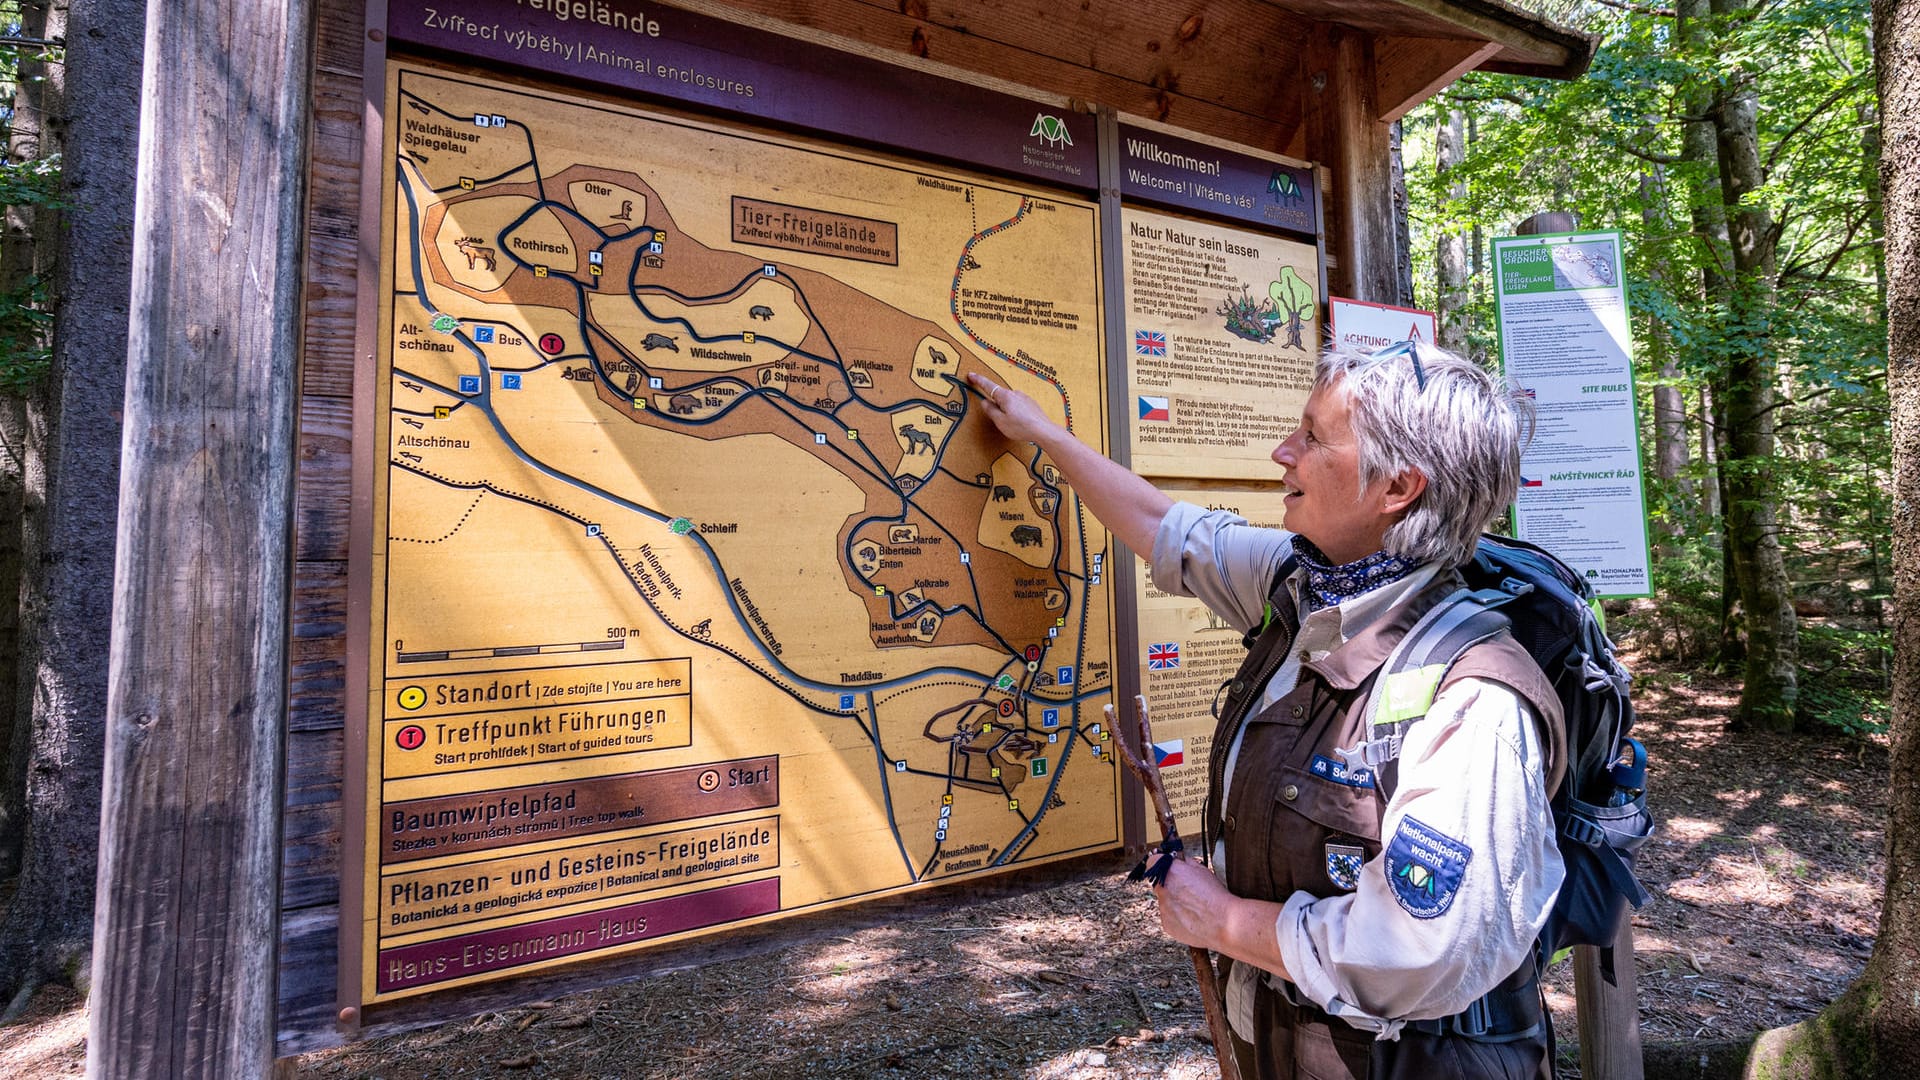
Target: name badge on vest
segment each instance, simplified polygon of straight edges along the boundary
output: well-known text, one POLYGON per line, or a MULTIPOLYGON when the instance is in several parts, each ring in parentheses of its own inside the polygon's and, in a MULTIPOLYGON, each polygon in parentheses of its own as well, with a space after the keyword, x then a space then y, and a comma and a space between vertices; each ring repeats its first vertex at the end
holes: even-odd
POLYGON ((1357 888, 1365 858, 1364 848, 1359 845, 1328 842, 1325 846, 1326 869, 1329 879, 1336 888, 1350 892, 1357 888))
POLYGON ((1372 771, 1365 768, 1351 768, 1343 762, 1336 761, 1323 755, 1314 755, 1308 770, 1317 778, 1353 788, 1370 789, 1376 787, 1372 771))

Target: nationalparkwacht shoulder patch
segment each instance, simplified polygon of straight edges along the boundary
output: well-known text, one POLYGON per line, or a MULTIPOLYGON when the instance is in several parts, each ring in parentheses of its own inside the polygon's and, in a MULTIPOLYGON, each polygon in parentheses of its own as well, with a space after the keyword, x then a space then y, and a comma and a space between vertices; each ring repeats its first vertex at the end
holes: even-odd
POLYGON ((1457 893, 1472 855, 1471 847, 1409 816, 1403 817, 1386 851, 1386 877, 1399 904, 1417 919, 1435 919, 1446 911, 1457 893))

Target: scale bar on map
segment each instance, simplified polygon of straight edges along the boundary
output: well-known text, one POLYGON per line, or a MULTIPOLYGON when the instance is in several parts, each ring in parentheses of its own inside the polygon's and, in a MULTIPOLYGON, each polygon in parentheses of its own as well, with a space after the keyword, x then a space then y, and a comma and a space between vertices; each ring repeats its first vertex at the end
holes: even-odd
POLYGON ((589 642, 561 643, 538 645, 443 650, 435 651, 403 652, 397 655, 396 663, 432 662, 502 657, 512 657, 580 652, 624 650, 625 640, 589 642))

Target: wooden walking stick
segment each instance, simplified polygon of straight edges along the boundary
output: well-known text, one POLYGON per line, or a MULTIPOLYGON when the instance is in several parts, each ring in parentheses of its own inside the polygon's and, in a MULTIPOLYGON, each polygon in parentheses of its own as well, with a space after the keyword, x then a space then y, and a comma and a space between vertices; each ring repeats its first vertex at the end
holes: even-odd
MULTIPOLYGON (((1142 695, 1136 695, 1138 752, 1128 746, 1125 740, 1120 740, 1122 758, 1152 798, 1160 822, 1163 840, 1159 850, 1163 859, 1172 858, 1171 852, 1180 850, 1179 834, 1158 766, 1152 755, 1153 744, 1147 703, 1142 695)), ((1189 950, 1222 1080, 1241 1080, 1224 1009, 1224 1000, 1207 950, 1190 945, 1189 950)), ((1110 704, 1104 708, 1110 726, 1118 727, 1114 706, 1110 704)))

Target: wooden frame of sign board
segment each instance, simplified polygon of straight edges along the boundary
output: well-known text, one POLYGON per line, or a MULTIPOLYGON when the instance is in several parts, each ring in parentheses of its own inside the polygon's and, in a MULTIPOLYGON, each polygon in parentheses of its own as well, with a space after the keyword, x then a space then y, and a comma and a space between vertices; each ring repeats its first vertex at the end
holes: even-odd
MULTIPOLYGON (((347 738, 346 685, 366 651, 350 552, 370 526, 352 480, 370 467, 370 449, 355 439, 354 401, 364 388, 371 345, 359 315, 368 305, 379 192, 368 190, 363 168, 378 149, 378 131, 367 123, 380 93, 388 27, 385 0, 315 0, 267 26, 262 13, 220 5, 205 15, 233 31, 270 30, 270 41, 311 59, 310 137, 305 184, 277 188, 288 215, 304 214, 304 290, 298 387, 294 503, 279 525, 292 536, 285 735, 259 750, 284 765, 284 796, 251 807, 283 846, 276 888, 262 877, 202 914, 218 925, 236 895, 278 895, 278 934, 265 938, 234 920, 234 934, 249 934, 266 963, 228 965, 183 1007, 204 1017, 142 1026, 139 1039, 120 1035, 120 1010, 152 1012, 157 998, 139 987, 224 963, 213 942, 169 936, 181 891, 114 886, 195 875, 198 865, 167 869, 156 855, 129 876, 103 871, 103 956, 134 957, 98 982, 101 1019, 91 1049, 109 1075, 117 1063, 161 1058, 191 1062, 206 1075, 257 1075, 259 1061, 405 1027, 560 989, 560 979, 532 980, 450 1002, 414 998, 375 1018, 343 1010, 333 983, 338 950, 347 738), (253 1016, 260 976, 272 982, 273 952, 280 970, 277 1017, 253 1016), (193 1039, 192 1052, 174 1053, 154 1039, 193 1039), (248 1034, 261 1027, 279 1032, 270 1048, 248 1034)), ((1375 0, 1329 8, 1237 0, 1166 27, 1131 4, 1100 2, 1049 20, 968 7, 951 13, 850 0, 826 0, 797 12, 768 0, 721 4, 692 1, 660 11, 690 10, 775 31, 799 41, 1047 100, 1097 102, 1201 136, 1324 163, 1326 292, 1390 298, 1392 238, 1368 223, 1386 221, 1385 124, 1463 71, 1477 67, 1567 78, 1578 74, 1592 54, 1593 41, 1479 0, 1427 3, 1375 0)), ((109 724, 109 760, 123 763, 113 792, 155 790, 140 772, 166 761, 162 746, 205 739, 253 754, 253 742, 188 710, 171 726, 109 724)), ((168 827, 146 798, 108 799, 116 845, 102 859, 158 849, 140 839, 168 827)), ((271 443, 272 415, 242 411, 201 433, 223 449, 271 443)), ((238 112, 295 84, 207 86, 203 100, 238 112)), ((188 58, 220 35, 171 35, 172 23, 158 19, 158 47, 188 58)), ((183 385, 214 376, 187 353, 167 353, 164 380, 183 385)), ((204 595, 165 619, 218 620, 224 610, 204 595)), ((208 299, 236 310, 269 310, 252 290, 208 299)), ((234 802, 209 793, 195 820, 225 820, 234 802)), ((209 219, 204 237, 174 239, 198 251, 227 239, 209 219)), ((235 855, 196 855, 239 866, 238 841, 261 831, 235 828, 235 855)), ((134 329, 158 332, 157 313, 141 309, 134 329)), ((225 135, 238 144, 256 129, 232 123, 225 135)), ((152 202, 148 221, 166 220, 168 203, 152 202)), ((263 350, 257 361, 285 366, 286 356, 263 350)), ((688 951, 676 960, 693 964, 715 956, 688 951)), ((185 130, 149 136, 156 146, 185 130)), ((778 923, 787 934, 815 924, 778 923)), ((162 621, 146 636, 165 638, 162 621)))

